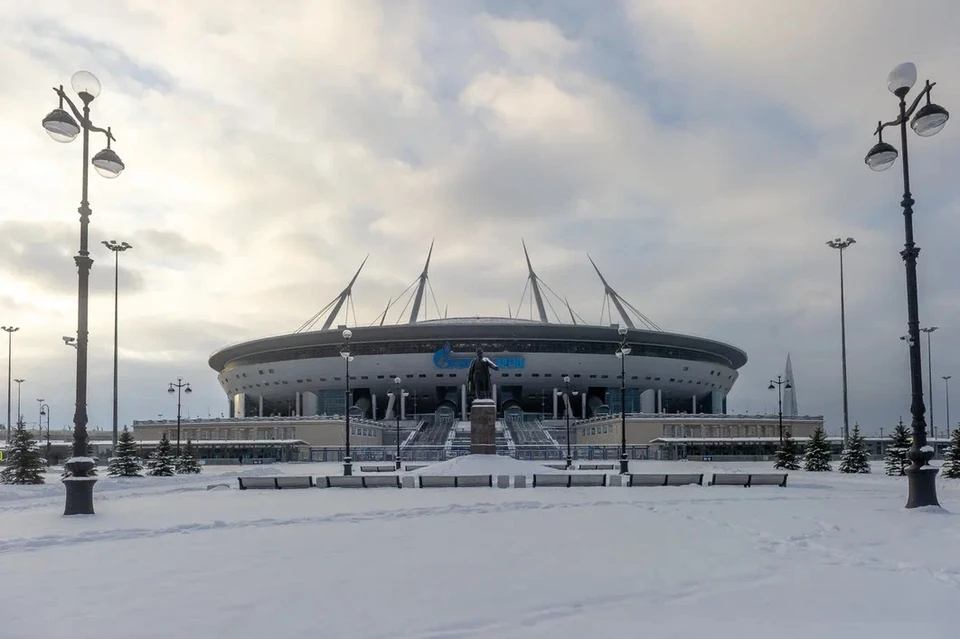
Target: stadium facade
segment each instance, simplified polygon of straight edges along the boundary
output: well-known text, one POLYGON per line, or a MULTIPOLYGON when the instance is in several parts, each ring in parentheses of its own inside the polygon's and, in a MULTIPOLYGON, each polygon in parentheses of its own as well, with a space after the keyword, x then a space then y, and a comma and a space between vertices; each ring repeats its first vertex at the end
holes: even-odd
MULTIPOLYGON (((424 319, 428 297, 431 247, 422 273, 408 288, 411 293, 396 323, 386 323, 388 314, 403 298, 402 294, 369 326, 350 325, 350 416, 378 420, 442 411, 463 419, 468 407, 466 371, 478 347, 498 365, 493 391, 498 410, 537 413, 546 418, 567 415, 581 420, 616 412, 725 414, 727 397, 748 357, 741 349, 714 340, 663 331, 615 291, 590 259, 603 287, 605 315, 595 324, 586 322, 535 274, 526 250, 528 277, 523 296, 529 295, 530 317, 442 317, 438 306, 436 319, 424 319), (621 406, 618 326, 626 326, 630 353, 625 360, 626 406, 621 406), (564 322, 545 294, 552 293, 563 310, 564 322), (402 393, 396 394, 396 378, 400 378, 402 393)), ((231 345, 216 352, 208 360, 228 398, 231 418, 283 416, 343 415, 347 407, 343 328, 336 319, 348 316, 354 287, 363 265, 339 295, 295 332, 231 345)))

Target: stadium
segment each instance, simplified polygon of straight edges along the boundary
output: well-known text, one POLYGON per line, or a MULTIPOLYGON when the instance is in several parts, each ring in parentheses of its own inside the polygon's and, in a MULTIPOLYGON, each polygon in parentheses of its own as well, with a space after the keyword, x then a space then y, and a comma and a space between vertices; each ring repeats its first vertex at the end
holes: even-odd
POLYGON ((524 244, 528 275, 519 308, 531 307, 531 317, 442 317, 429 281, 431 247, 421 274, 369 326, 350 325, 349 344, 342 335, 348 323, 336 321, 350 316, 353 288, 363 268, 363 264, 340 294, 294 333, 233 344, 214 353, 208 360, 229 400, 230 418, 341 415, 349 408, 351 417, 374 421, 434 414, 464 419, 469 410, 466 371, 478 347, 498 365, 492 388, 499 414, 534 413, 545 419, 569 415, 580 420, 621 412, 659 414, 725 414, 727 397, 748 357, 736 347, 713 340, 663 331, 612 288, 591 258, 605 299, 599 323, 588 323, 536 275, 524 244), (624 360, 626 406, 621 407, 619 326, 627 328, 625 338, 631 350, 624 360), (432 297, 437 318, 425 318, 427 303, 432 297), (393 324, 385 321, 407 299, 393 324), (347 365, 349 369, 349 407, 345 405, 347 365), (341 355, 348 349, 351 362, 341 355))
POLYGON ((340 461, 345 457, 348 439, 354 461, 442 460, 470 452, 468 368, 478 348, 500 368, 493 373, 491 392, 497 408, 496 453, 524 459, 617 459, 624 441, 629 459, 767 459, 784 434, 802 441, 823 425, 823 417, 798 414, 792 370, 788 357, 783 415, 727 415, 727 397, 748 357, 741 349, 715 340, 664 331, 616 292, 590 257, 604 299, 599 321, 588 322, 536 275, 524 244, 528 272, 518 308, 529 309, 529 318, 509 310, 507 317, 449 317, 439 309, 429 278, 431 248, 421 273, 368 325, 359 325, 353 305, 353 289, 363 269, 363 263, 341 293, 292 333, 247 341, 222 348, 208 358, 228 399, 229 414, 173 420, 134 420, 134 434, 145 455, 164 437, 192 442, 205 463, 269 463, 273 461, 340 461), (630 347, 625 358, 616 355, 623 345, 630 347), (427 301, 433 301, 433 318, 427 316, 427 301))

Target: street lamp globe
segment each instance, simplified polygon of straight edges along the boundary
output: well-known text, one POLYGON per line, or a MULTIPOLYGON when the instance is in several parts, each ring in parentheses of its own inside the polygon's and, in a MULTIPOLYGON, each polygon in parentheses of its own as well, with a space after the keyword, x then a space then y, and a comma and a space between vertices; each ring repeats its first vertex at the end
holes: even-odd
POLYGON ((393 380, 396 385, 399 386, 401 382, 401 380, 399 377, 395 377, 394 380, 393 380))
POLYGON ((344 329, 342 333, 342 338, 348 340, 352 338, 352 331, 349 329, 344 329))
POLYGON ((43 118, 42 123, 43 128, 53 140, 62 143, 68 143, 73 141, 79 134, 81 130, 73 116, 61 108, 56 108, 43 118))
POLYGON ((949 118, 949 114, 947 110, 937 104, 933 104, 929 102, 918 110, 911 122, 911 126, 915 132, 922 137, 930 137, 942 130, 949 118))
POLYGON ((917 78, 917 69, 914 63, 906 62, 897 66, 888 74, 887 81, 888 90, 899 97, 906 94, 915 85, 917 78))
POLYGON ((620 325, 618 328, 618 334, 621 336, 626 336, 628 332, 628 328, 624 325, 620 325))
POLYGON ((91 161, 95 169, 102 177, 110 179, 117 178, 125 168, 124 163, 114 151, 109 148, 105 148, 94 155, 91 161))
POLYGON ((101 91, 101 84, 94 74, 88 71, 81 70, 73 74, 71 78, 71 85, 74 90, 85 102, 89 102, 98 97, 101 91))
POLYGON ((570 380, 570 378, 569 376, 565 376, 563 379, 563 380, 565 384, 569 384, 570 380))
POLYGON ((880 141, 872 147, 865 157, 865 162, 870 169, 878 172, 883 171, 891 167, 898 157, 898 152, 893 146, 886 142, 880 141))

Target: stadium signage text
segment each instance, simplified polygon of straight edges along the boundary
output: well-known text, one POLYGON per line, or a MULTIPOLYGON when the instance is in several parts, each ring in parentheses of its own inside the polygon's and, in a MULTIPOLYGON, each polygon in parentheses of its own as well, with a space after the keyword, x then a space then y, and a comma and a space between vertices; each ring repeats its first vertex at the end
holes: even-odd
MULTIPOLYGON (((468 369, 474 357, 473 355, 456 355, 452 353, 449 341, 433 355, 434 366, 439 369, 468 369)), ((501 369, 523 369, 525 366, 525 358, 522 356, 499 356, 501 357, 489 357, 501 369)))

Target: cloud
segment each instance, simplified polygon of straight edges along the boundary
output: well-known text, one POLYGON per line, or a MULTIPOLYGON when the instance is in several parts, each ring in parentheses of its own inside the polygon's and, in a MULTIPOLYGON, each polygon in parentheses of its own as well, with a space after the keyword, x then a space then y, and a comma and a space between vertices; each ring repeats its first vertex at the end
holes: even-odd
MULTIPOLYGON (((876 119, 890 119, 897 105, 883 85, 887 70, 908 56, 936 82, 935 99, 951 110, 960 100, 953 3, 923 0, 894 15, 865 0, 784 5, 753 0, 719 3, 650 0, 596 5, 578 2, 405 3, 364 1, 335 3, 285 2, 266 13, 254 0, 209 4, 116 0, 78 14, 66 0, 5 6, 0 28, 1 185, 6 198, 0 219, 0 321, 24 326, 16 339, 16 366, 55 405, 72 403, 72 352, 59 339, 75 331, 80 144, 54 145, 38 123, 57 103, 50 89, 81 67, 96 72, 104 89, 92 106, 95 123, 112 127, 128 171, 115 181, 91 174, 91 416, 107 420, 113 333, 112 265, 100 239, 128 240, 135 248, 120 257, 120 338, 124 420, 166 411, 165 383, 183 374, 197 389, 191 401, 223 407, 224 401, 205 358, 224 343, 295 329, 341 291, 367 254, 369 259, 354 289, 358 321, 371 321, 419 275, 431 238, 436 240, 430 276, 439 309, 458 316, 515 313, 527 273, 519 238, 525 238, 538 275, 584 317, 598 322, 603 290, 585 255, 589 252, 615 288, 663 328, 731 341, 751 356, 729 401, 734 410, 772 410, 766 384, 792 353, 802 411, 825 414, 831 430, 840 423, 838 256, 823 243, 839 234, 858 238, 845 263, 852 416, 869 430, 890 426, 908 407, 904 352, 898 338, 905 330, 900 183, 895 170, 876 176, 861 164, 876 119)), ((932 141, 910 137, 920 261, 922 321, 942 325, 934 337, 934 368, 950 373, 960 340, 948 321, 957 315, 957 199, 951 179, 960 156, 957 128, 951 124, 932 141)))

